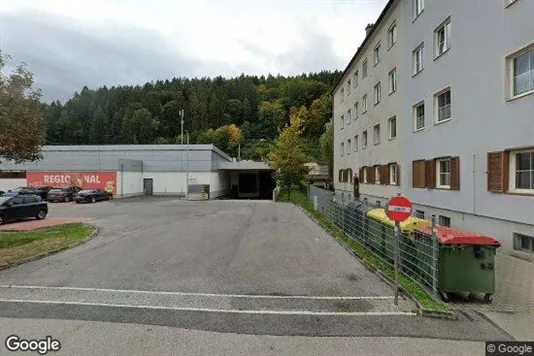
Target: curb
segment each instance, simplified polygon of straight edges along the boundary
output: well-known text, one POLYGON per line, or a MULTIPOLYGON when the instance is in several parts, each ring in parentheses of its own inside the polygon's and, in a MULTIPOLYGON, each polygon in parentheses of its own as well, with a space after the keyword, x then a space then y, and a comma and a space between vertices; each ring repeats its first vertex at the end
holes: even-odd
MULTIPOLYGON (((298 205, 293 203, 295 206, 305 214, 321 228, 326 231, 329 235, 348 252, 354 256, 371 272, 376 275, 391 287, 394 287, 394 281, 389 277, 384 274, 376 267, 361 258, 344 242, 335 237, 330 229, 323 227, 317 219, 307 211, 298 205)), ((418 312, 420 316, 446 319, 458 319, 455 313, 451 311, 439 311, 426 309, 403 287, 399 285, 399 291, 406 297, 415 303, 418 309, 418 312)))
MULTIPOLYGON (((58 253, 65 250, 71 249, 87 242, 91 240, 96 237, 100 230, 94 225, 86 224, 93 228, 93 232, 89 236, 82 240, 76 242, 42 254, 34 256, 18 261, 4 265, 0 265, 0 271, 8 269, 23 264, 44 258, 45 257, 58 253)), ((68 225, 67 223, 63 225, 68 225)))

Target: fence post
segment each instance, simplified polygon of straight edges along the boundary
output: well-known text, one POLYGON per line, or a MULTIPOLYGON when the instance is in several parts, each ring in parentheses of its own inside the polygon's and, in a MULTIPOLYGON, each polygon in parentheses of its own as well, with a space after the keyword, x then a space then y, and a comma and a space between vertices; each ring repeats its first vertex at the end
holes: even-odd
POLYGON ((398 295, 399 289, 398 285, 399 271, 399 240, 401 231, 400 228, 400 223, 395 221, 394 234, 394 272, 395 286, 394 303, 397 307, 398 305, 398 295))
POLYGON ((432 215, 432 236, 431 240, 432 246, 432 265, 433 263, 432 270, 433 275, 432 278, 432 288, 435 296, 438 297, 438 293, 437 284, 438 275, 439 245, 437 230, 436 215, 432 215))
POLYGON ((345 231, 345 218, 344 203, 344 199, 345 201, 344 195, 342 195, 340 211, 341 215, 341 222, 342 222, 341 226, 341 230, 344 231, 345 231))

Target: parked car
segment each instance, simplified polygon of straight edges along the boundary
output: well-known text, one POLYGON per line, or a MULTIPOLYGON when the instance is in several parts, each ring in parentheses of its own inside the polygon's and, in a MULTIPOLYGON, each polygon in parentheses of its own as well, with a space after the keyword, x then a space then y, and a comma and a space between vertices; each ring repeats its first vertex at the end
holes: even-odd
POLYGON ((113 198, 111 194, 106 191, 102 189, 93 189, 89 190, 82 190, 78 192, 78 193, 74 195, 74 199, 77 203, 90 202, 94 203, 98 201, 106 200, 110 200, 113 198))
POLYGON ((48 192, 54 187, 46 186, 30 186, 26 187, 19 187, 15 189, 9 191, 6 195, 14 196, 19 195, 26 195, 28 194, 41 196, 42 200, 46 200, 47 198, 48 192))
POLYGON ((42 200, 40 196, 36 195, 22 194, 21 195, 11 196, 8 195, 0 196, 0 225, 8 221, 10 221, 34 217, 38 220, 45 219, 48 213, 48 206, 46 202, 42 200))
POLYGON ((47 196, 47 200, 50 202, 60 201, 61 202, 69 202, 74 200, 74 195, 79 192, 81 188, 74 186, 68 186, 66 187, 58 188, 54 188, 49 191, 47 196))

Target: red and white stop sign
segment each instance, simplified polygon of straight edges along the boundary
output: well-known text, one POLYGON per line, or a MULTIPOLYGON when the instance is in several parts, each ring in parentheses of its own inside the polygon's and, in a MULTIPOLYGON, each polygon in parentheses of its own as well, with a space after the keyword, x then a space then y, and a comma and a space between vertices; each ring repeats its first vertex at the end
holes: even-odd
POLYGON ((406 198, 398 196, 400 197, 395 197, 390 199, 385 208, 386 215, 392 220, 396 222, 400 222, 404 221, 411 216, 412 210, 412 205, 410 201, 406 198))

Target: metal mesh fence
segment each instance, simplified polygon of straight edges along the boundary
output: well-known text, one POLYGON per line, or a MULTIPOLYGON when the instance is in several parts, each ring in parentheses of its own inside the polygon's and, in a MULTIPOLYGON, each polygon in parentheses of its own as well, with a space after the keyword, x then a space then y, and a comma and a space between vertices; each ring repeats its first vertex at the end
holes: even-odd
MULTIPOLYGON (((319 212, 328 220, 339 228, 348 236, 359 243, 382 261, 392 266, 394 265, 395 249, 395 232, 394 223, 386 217, 384 209, 378 205, 361 200, 349 199, 342 200, 332 192, 310 185, 308 189, 308 197, 313 204, 315 210, 319 212)), ((398 265, 400 273, 409 278, 437 296, 437 273, 439 248, 436 235, 432 226, 436 226, 434 217, 427 219, 412 216, 400 225, 401 233, 397 242, 398 256, 398 265)))

